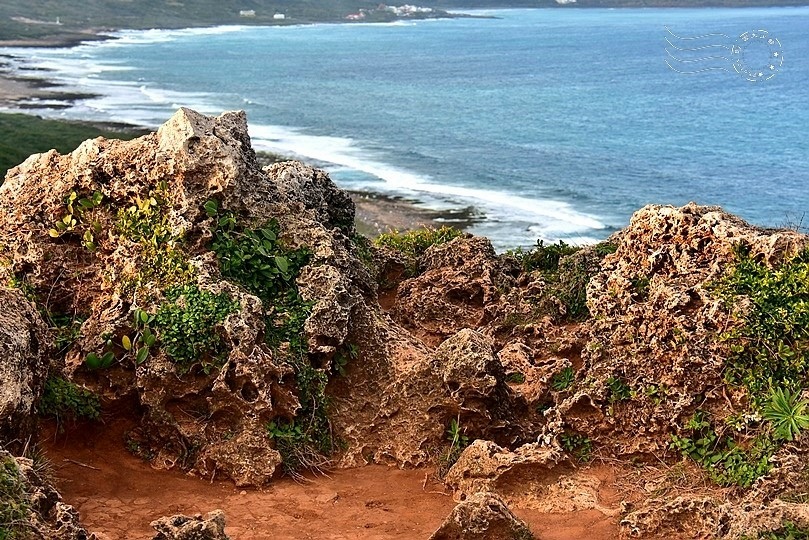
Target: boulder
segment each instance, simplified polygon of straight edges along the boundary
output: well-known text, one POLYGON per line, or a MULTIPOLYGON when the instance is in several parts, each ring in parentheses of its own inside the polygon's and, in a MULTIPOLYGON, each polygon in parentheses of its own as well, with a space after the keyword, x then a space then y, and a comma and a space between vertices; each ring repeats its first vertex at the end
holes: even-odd
POLYGON ((183 515, 159 518, 150 524, 157 532, 152 540, 230 540, 225 533, 225 515, 220 509, 208 513, 204 518, 200 513, 191 517, 183 515))
POLYGON ((500 497, 492 493, 484 492, 477 492, 458 504, 437 530, 430 536, 430 540, 531 540, 535 538, 526 525, 512 513, 500 497))

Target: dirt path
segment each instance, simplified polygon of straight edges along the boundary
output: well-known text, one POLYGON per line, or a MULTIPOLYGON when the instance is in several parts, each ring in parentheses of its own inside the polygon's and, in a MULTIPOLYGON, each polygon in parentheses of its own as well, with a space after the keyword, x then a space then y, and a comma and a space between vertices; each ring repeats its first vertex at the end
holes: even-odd
MULTIPOLYGON (((300 483, 284 478, 263 489, 241 489, 226 481, 210 482, 176 472, 155 470, 123 449, 123 434, 127 426, 120 422, 43 440, 43 446, 55 469, 56 483, 66 501, 76 506, 87 529, 105 535, 108 540, 150 539, 154 532, 148 523, 164 515, 204 513, 221 508, 227 517, 226 531, 233 540, 285 539, 348 540, 427 539, 455 506, 451 496, 439 493, 440 486, 428 483, 424 488, 425 470, 399 470, 377 465, 338 471, 300 483)), ((517 509, 515 513, 525 520, 540 540, 611 539, 618 537, 615 521, 594 510, 557 514, 545 514, 517 509)))

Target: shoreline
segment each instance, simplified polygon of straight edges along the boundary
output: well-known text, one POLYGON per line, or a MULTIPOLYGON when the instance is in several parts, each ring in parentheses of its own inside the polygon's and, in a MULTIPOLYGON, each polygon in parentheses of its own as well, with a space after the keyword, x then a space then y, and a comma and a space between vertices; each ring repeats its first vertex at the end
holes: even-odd
MULTIPOLYGON (((28 48, 71 48, 88 41, 101 41, 118 37, 104 33, 112 30, 100 30, 94 34, 71 35, 64 38, 47 38, 28 40, 0 41, 0 114, 23 114, 36 118, 44 118, 29 111, 43 108, 56 111, 69 108, 77 101, 95 97, 91 94, 66 90, 47 78, 47 71, 37 71, 35 76, 26 76, 9 71, 9 60, 15 57, 6 53, 5 48, 17 47, 28 48)), ((448 225, 464 231, 482 219, 476 216, 473 208, 436 210, 422 207, 417 201, 378 192, 346 190, 356 205, 356 225, 358 232, 372 239, 383 233, 410 230, 422 227, 436 228, 448 225)), ((88 125, 106 131, 152 131, 142 126, 121 122, 85 122, 51 118, 47 119, 59 122, 88 125)), ((273 156, 274 160, 286 160, 286 156, 273 156)))

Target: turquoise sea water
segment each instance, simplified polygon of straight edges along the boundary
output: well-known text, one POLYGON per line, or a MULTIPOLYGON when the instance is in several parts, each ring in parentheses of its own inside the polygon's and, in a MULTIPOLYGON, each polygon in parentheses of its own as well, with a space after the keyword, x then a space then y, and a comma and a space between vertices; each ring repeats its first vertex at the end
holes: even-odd
MULTIPOLYGON (((473 207, 482 219, 473 231, 492 237, 499 248, 532 244, 537 238, 594 241, 625 225, 633 211, 648 203, 683 204, 691 200, 721 206, 757 224, 774 225, 800 220, 809 205, 809 7, 752 9, 491 10, 498 19, 462 19, 376 25, 321 25, 290 27, 227 27, 203 30, 123 32, 114 40, 67 49, 4 51, 16 55, 18 69, 49 68, 51 77, 67 87, 99 94, 62 112, 40 111, 48 115, 160 125, 180 105, 210 113, 245 108, 256 147, 318 160, 343 187, 404 195, 437 208, 473 207), (749 83, 733 71, 731 49, 704 49, 730 58, 699 61, 703 52, 674 52, 705 67, 728 67, 690 75, 673 72, 666 64, 666 36, 681 48, 687 44, 731 46, 743 33, 763 29, 779 40, 784 63, 773 79, 749 83), (666 26, 681 38, 713 33, 700 41, 678 41, 665 31, 666 26)), ((762 47, 748 50, 747 64, 768 62, 762 47)))

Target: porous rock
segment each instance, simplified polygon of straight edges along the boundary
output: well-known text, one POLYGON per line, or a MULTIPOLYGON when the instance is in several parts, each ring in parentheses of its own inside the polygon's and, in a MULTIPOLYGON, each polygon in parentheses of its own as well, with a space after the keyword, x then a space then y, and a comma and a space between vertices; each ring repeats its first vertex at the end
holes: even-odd
POLYGON ((203 517, 200 513, 193 516, 178 515, 160 518, 149 524, 158 532, 153 536, 153 540, 230 540, 225 531, 225 514, 220 510, 214 510, 203 517))
POLYGON ((49 369, 47 357, 48 339, 47 329, 35 307, 25 296, 21 289, 0 287, 0 304, 3 310, 3 316, 0 320, 0 389, 0 445, 11 450, 20 450, 33 433, 35 425, 35 407, 49 369))
POLYGON ((15 457, 0 447, 0 473, 3 489, 1 496, 5 512, 10 508, 15 508, 24 515, 18 516, 20 529, 25 532, 19 537, 35 540, 95 540, 96 536, 81 526, 78 513, 72 506, 63 502, 60 495, 31 459, 23 457, 15 457))
POLYGON ((430 540, 530 540, 535 538, 526 525, 512 513, 500 497, 495 494, 487 492, 476 492, 457 505, 437 530, 430 536, 430 540))

